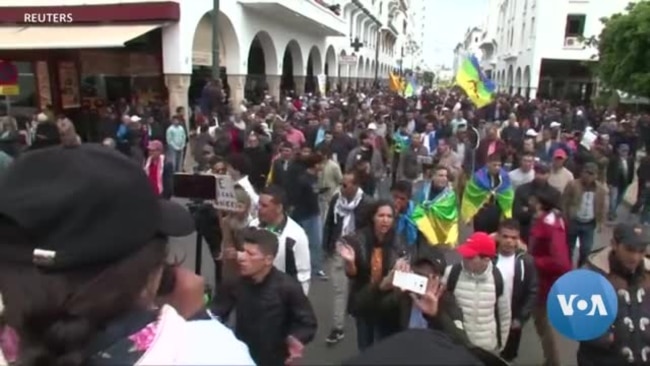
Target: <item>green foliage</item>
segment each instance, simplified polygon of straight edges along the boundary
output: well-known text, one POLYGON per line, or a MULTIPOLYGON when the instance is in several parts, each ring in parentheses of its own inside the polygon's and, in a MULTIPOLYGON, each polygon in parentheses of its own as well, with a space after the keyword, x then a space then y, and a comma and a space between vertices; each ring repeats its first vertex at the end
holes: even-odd
POLYGON ((625 91, 635 95, 644 96, 650 96, 650 1, 642 1, 629 4, 626 8, 626 13, 616 14, 603 21, 605 26, 598 38, 592 37, 586 42, 598 48, 599 54, 599 60, 597 69, 600 79, 609 87, 625 91))
POLYGON ((423 79, 424 83, 429 84, 433 84, 434 78, 434 73, 429 71, 425 71, 423 74, 423 79))

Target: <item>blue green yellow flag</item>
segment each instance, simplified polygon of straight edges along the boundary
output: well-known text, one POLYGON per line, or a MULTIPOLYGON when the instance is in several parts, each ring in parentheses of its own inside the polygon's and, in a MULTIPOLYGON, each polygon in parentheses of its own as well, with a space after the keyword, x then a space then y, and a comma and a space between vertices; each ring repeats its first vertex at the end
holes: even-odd
POLYGON ((416 206, 411 215, 411 218, 420 232, 427 240, 429 244, 434 245, 443 244, 456 245, 458 240, 459 232, 458 222, 459 218, 457 197, 453 189, 447 187, 444 191, 438 194, 433 200, 424 202, 416 206))
POLYGON ((465 223, 469 223, 480 209, 494 196, 505 218, 511 218, 514 198, 514 192, 508 174, 503 170, 500 171, 500 184, 495 188, 490 188, 492 187, 486 166, 475 172, 465 188, 461 204, 461 218, 465 223))
POLYGON ((473 56, 469 56, 463 60, 458 70, 455 78, 457 83, 466 93, 469 99, 479 108, 481 108, 489 104, 493 101, 495 89, 495 86, 493 82, 487 78, 480 68, 478 60, 473 56))

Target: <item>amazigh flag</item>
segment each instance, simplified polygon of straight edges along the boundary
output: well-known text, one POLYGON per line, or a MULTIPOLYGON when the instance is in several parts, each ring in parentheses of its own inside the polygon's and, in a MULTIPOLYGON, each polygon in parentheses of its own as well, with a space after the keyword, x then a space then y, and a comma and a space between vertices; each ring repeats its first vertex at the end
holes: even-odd
POLYGON ((432 201, 428 201, 418 204, 411 215, 412 220, 418 229, 431 245, 444 244, 456 245, 459 236, 458 217, 458 205, 456 195, 453 189, 447 187, 444 191, 437 195, 432 201))
POLYGON ((499 171, 500 183, 496 188, 492 188, 489 175, 485 166, 473 174, 472 178, 465 188, 461 205, 461 216, 464 222, 469 223, 480 209, 494 196, 505 218, 512 218, 512 209, 514 197, 514 192, 508 175, 503 169, 499 171))
POLYGON ((394 142, 394 148, 395 152, 400 153, 408 149, 410 145, 410 138, 407 136, 402 135, 400 132, 396 132, 393 136, 394 142))
POLYGON ((272 184, 274 180, 274 165, 275 161, 281 156, 278 154, 276 156, 272 158, 270 168, 268 172, 266 182, 266 186, 268 186, 272 184))
POLYGON ((483 72, 480 67, 479 62, 475 56, 469 56, 463 60, 458 70, 455 78, 456 82, 466 93, 469 99, 479 108, 481 108, 491 103, 494 99, 495 85, 483 72))

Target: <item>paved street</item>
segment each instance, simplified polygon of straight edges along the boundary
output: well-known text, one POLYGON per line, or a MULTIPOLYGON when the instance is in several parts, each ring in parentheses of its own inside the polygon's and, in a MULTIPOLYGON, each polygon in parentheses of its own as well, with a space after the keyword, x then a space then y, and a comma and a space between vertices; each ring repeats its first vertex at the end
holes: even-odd
MULTIPOLYGON (((322 281, 313 281, 311 289, 310 298, 316 312, 319 323, 319 329, 317 339, 308 347, 304 364, 308 365, 339 364, 343 360, 355 354, 356 350, 355 333, 352 321, 348 322, 346 337, 339 345, 331 348, 325 345, 324 340, 331 327, 331 312, 332 292, 330 282, 322 281)), ((525 327, 520 350, 520 357, 517 363, 521 365, 539 365, 543 361, 540 341, 535 332, 531 321, 525 327)), ((195 237, 190 237, 174 240, 172 250, 174 255, 183 260, 188 267, 193 268, 195 257, 195 237)), ((577 347, 576 343, 563 338, 557 334, 562 356, 562 365, 575 365, 575 355, 577 347)), ((213 283, 214 266, 209 257, 205 255, 207 248, 204 243, 202 269, 209 282, 213 283)), ((612 226, 606 226, 602 232, 597 235, 596 247, 607 245, 611 237, 612 226)), ((631 220, 626 207, 619 210, 619 220, 631 220)), ((463 231, 464 236, 469 235, 469 231, 466 227, 463 231)), ((627 196, 632 197, 635 192, 632 188, 627 196)))

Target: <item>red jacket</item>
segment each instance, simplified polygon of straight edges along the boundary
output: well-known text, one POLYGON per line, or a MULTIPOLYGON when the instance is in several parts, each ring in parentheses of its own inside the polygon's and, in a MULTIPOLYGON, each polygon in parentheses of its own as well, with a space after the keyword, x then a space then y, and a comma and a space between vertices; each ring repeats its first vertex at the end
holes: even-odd
POLYGON ((545 304, 549 292, 554 282, 564 274, 572 269, 572 265, 569 258, 566 234, 566 226, 562 217, 554 212, 550 213, 535 219, 531 227, 530 236, 530 253, 534 259, 535 266, 537 270, 539 287, 538 296, 538 302, 540 305, 545 304))

